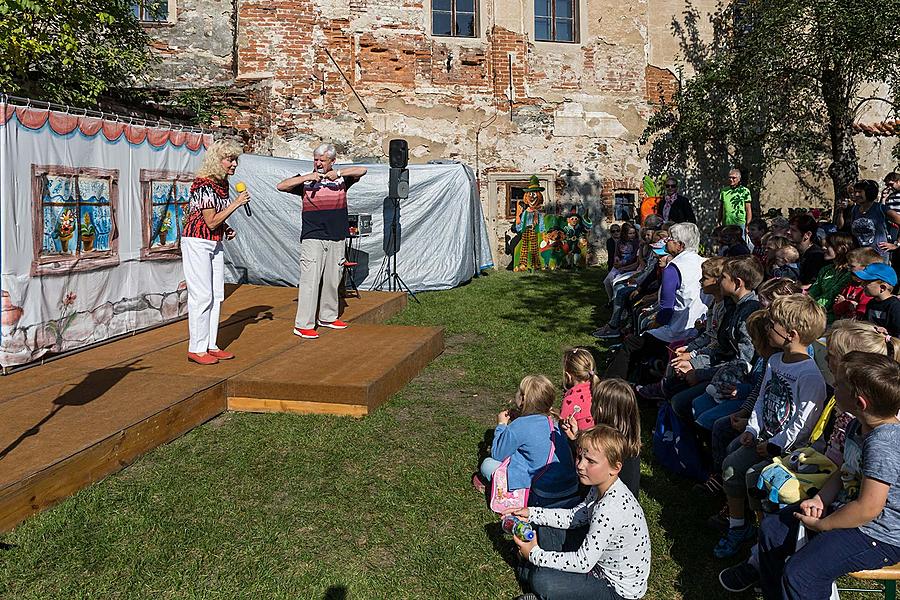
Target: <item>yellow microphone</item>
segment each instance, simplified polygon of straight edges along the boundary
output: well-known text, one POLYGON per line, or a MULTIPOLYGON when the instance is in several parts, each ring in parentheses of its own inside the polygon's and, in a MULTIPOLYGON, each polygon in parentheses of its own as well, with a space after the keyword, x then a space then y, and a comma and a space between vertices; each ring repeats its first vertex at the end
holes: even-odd
MULTIPOLYGON (((235 185, 235 190, 239 193, 244 193, 247 189, 246 185, 242 180, 235 185)), ((249 203, 244 205, 247 216, 251 218, 252 214, 249 203)))

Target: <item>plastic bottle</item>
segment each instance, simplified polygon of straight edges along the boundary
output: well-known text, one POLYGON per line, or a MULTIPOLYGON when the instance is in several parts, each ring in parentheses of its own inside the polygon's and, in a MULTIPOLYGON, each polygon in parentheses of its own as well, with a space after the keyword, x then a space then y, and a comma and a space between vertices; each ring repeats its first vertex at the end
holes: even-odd
POLYGON ((501 522, 501 526, 504 532, 515 536, 524 541, 530 541, 534 539, 535 534, 531 524, 518 518, 513 515, 505 515, 501 522))

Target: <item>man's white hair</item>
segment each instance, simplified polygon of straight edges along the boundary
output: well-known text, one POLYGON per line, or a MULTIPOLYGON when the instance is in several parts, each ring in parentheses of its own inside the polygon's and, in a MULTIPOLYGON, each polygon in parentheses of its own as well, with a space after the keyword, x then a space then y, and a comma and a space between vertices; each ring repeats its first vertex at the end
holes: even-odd
POLYGON ((325 143, 321 144, 314 150, 313 155, 314 157, 321 156, 326 156, 332 160, 336 159, 336 150, 333 144, 325 143))
POLYGON ((688 222, 684 222, 673 225, 669 230, 669 236, 684 245, 684 250, 697 252, 699 247, 700 237, 700 233, 696 224, 688 222))

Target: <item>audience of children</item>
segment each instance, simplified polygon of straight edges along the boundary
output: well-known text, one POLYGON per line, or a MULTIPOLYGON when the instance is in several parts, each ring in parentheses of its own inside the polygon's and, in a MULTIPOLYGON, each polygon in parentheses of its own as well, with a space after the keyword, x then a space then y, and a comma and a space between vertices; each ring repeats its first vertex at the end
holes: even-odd
POLYGON ((766 598, 826 598, 836 577, 848 572, 900 562, 900 339, 900 299, 893 293, 899 282, 888 253, 896 249, 888 230, 900 215, 877 202, 877 183, 862 181, 854 186, 854 206, 838 213, 837 226, 821 223, 807 213, 748 223, 749 247, 739 227, 718 227, 713 236, 717 257, 704 259, 699 253, 699 230, 691 224, 650 224, 641 232, 625 223, 605 285, 615 308, 610 322, 594 334, 604 340, 626 335, 601 379, 591 351, 578 347, 564 353, 563 399, 557 421, 552 410, 555 393, 548 379, 535 375, 523 379, 514 407, 500 414, 491 456, 481 466, 485 480, 508 457, 509 485, 531 488, 528 506, 513 512, 538 527, 535 541, 516 539, 523 561, 522 580, 533 591, 522 598, 641 598, 646 591, 650 557, 645 519, 637 499, 640 480, 638 397, 670 402, 685 426, 695 432, 712 474, 694 490, 726 498, 726 508, 711 521, 725 531, 711 553, 718 558, 732 557, 760 537, 749 558, 719 573, 723 588, 734 593, 760 584, 766 598), (761 503, 757 487, 760 472, 775 459, 810 444, 841 469, 815 496, 775 513, 779 506, 761 503), (656 384, 631 386, 622 377, 644 378, 655 369, 668 370, 656 384), (809 531, 810 542, 798 551, 794 546, 801 526, 809 531))

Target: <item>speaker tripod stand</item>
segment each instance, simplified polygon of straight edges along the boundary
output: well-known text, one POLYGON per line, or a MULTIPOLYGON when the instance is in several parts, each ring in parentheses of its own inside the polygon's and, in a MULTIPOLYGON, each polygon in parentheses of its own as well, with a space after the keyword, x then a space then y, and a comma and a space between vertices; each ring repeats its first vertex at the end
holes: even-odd
POLYGON ((390 197, 393 209, 387 247, 389 253, 387 257, 384 272, 375 283, 373 289, 383 290, 386 285, 389 291, 404 291, 418 303, 420 303, 416 295, 402 279, 398 272, 397 261, 397 257, 399 249, 399 229, 400 207, 400 198, 390 197))

